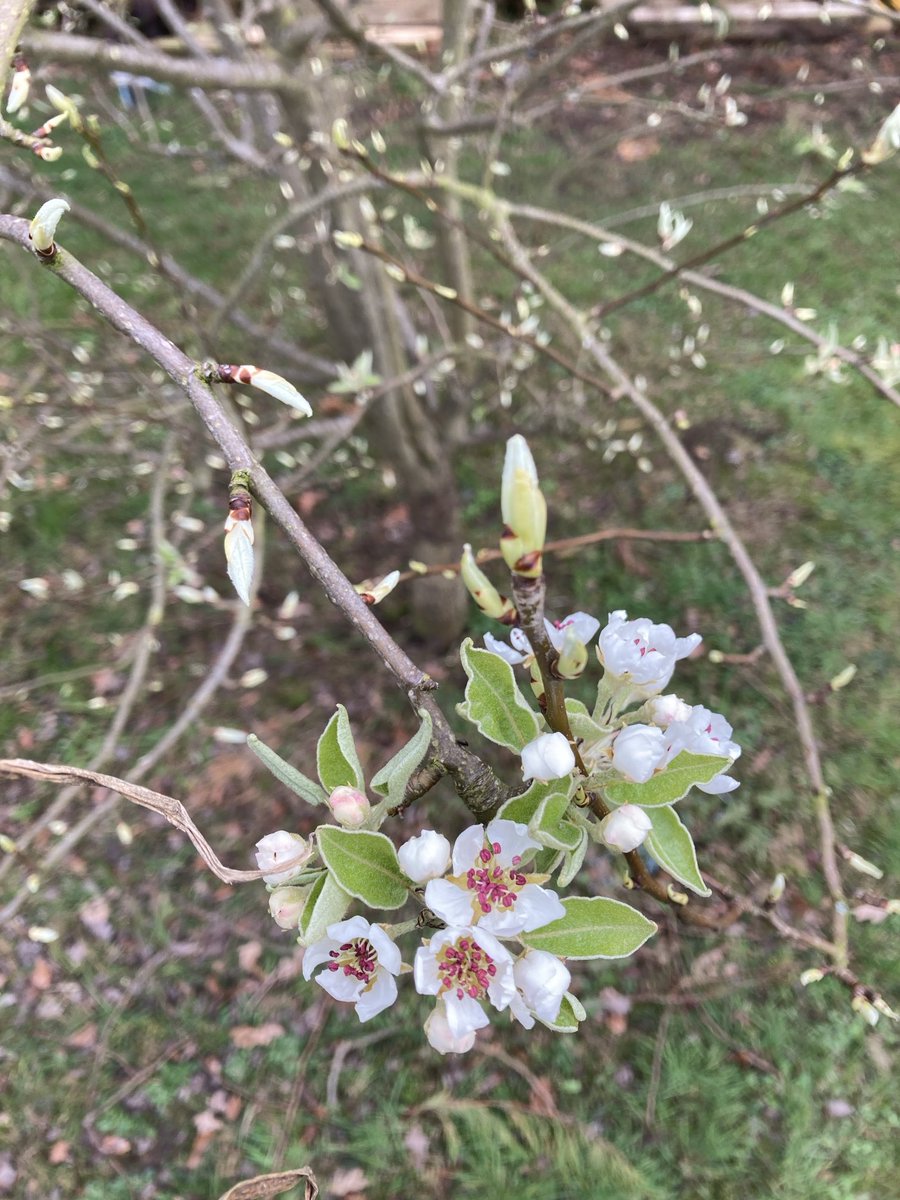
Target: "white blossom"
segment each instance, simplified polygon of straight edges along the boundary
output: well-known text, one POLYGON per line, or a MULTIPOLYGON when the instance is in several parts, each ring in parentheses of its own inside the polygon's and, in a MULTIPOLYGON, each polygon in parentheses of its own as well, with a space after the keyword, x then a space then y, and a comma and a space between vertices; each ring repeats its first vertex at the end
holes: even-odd
POLYGON ((453 1039, 457 1045, 466 1043, 469 1036, 490 1022, 481 1002, 486 1000, 496 1009, 501 1011, 508 1007, 516 992, 512 958, 500 941, 483 928, 450 928, 438 932, 418 949, 414 962, 414 979, 416 990, 422 994, 441 997, 446 1028, 441 1017, 435 1017, 434 1034, 453 1039))
POLYGON ((553 1022, 558 1015, 563 998, 571 983, 571 975, 560 958, 545 951, 530 949, 516 960, 513 970, 516 992, 510 1004, 510 1010, 514 1018, 529 1030, 535 1025, 535 1017, 545 1022, 553 1022))
POLYGON ((613 767, 631 781, 638 783, 646 783, 653 775, 655 770, 665 763, 668 745, 667 738, 663 731, 655 726, 643 724, 635 724, 626 727, 619 732, 613 744, 613 767))
POLYGON ((498 818, 485 828, 481 825, 469 827, 455 841, 452 857, 452 875, 447 878, 432 879, 425 888, 425 904, 439 917, 454 927, 477 926, 499 937, 509 937, 538 928, 565 915, 565 911, 556 893, 544 888, 523 870, 523 860, 528 852, 539 848, 539 844, 529 836, 525 825, 498 818))
POLYGON ((423 884, 442 876, 450 865, 451 847, 447 837, 432 830, 426 830, 410 839, 398 849, 398 859, 404 874, 416 884, 423 884))
POLYGON ((273 885, 286 884, 297 876, 311 856, 312 851, 305 839, 299 835, 280 830, 265 836, 256 843, 256 858, 258 869, 271 872, 262 876, 264 882, 273 885), (287 870, 274 870, 284 864, 299 859, 287 870))
POLYGON ((580 611, 568 615, 557 622, 551 622, 545 618, 545 627, 550 640, 556 650, 561 653, 568 632, 574 635, 581 642, 586 644, 592 641, 598 630, 600 623, 598 619, 586 613, 580 611))
POLYGON ((692 707, 673 693, 655 697, 648 703, 653 724, 665 729, 674 722, 687 720, 690 716, 692 707))
POLYGON ((643 843, 652 828, 651 818, 645 810, 637 805, 625 804, 607 815, 600 824, 600 833, 606 845, 623 853, 630 853, 643 843))
POLYGON ((628 621, 626 612, 619 610, 610 614, 608 624, 600 633, 598 651, 602 663, 610 675, 627 680, 636 686, 640 694, 651 696, 664 690, 673 674, 676 662, 688 656, 702 641, 700 635, 695 633, 683 638, 677 637, 671 627, 665 624, 655 624, 646 617, 628 621))
POLYGON ((525 663, 533 657, 534 653, 529 640, 522 630, 518 628, 513 628, 510 633, 510 644, 505 643, 489 633, 484 634, 484 642, 486 649, 499 656, 513 666, 525 663))
POLYGON ((397 997, 397 985, 394 977, 400 973, 402 965, 399 948, 380 926, 371 924, 360 915, 327 927, 327 937, 305 949, 303 960, 303 976, 308 980, 316 968, 324 964, 325 968, 316 977, 315 981, 336 1000, 353 1003, 361 1023, 367 1021, 393 1004, 397 997))
POLYGON ((725 717, 701 705, 692 706, 688 718, 671 723, 665 733, 667 744, 666 763, 671 762, 680 752, 685 751, 695 754, 723 756, 723 772, 707 782, 695 785, 707 794, 722 794, 735 790, 740 784, 725 773, 741 754, 741 748, 732 738, 733 729, 725 717))
POLYGON ((575 756, 567 737, 559 732, 549 734, 543 734, 524 746, 521 753, 523 777, 526 781, 532 779, 545 782, 554 779, 564 778, 575 768, 575 756))

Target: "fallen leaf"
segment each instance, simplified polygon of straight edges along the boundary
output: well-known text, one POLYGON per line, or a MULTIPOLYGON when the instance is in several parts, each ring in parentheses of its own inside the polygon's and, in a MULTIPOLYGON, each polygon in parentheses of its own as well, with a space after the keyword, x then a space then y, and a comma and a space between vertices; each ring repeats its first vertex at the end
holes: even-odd
POLYGON ((368 1180, 362 1169, 357 1167, 346 1169, 338 1169, 333 1176, 329 1186, 329 1194, 339 1200, 362 1193, 368 1185, 368 1180))
POLYGON ((262 946, 260 942, 255 940, 243 944, 238 949, 238 961, 241 968, 245 973, 255 973, 257 969, 257 965, 262 953, 262 946))
POLYGON ((860 904, 852 910, 854 918, 860 922, 866 923, 880 924, 886 920, 889 914, 886 908, 877 905, 869 904, 860 904))
POLYGON ((838 1119, 850 1117, 856 1112, 855 1107, 845 1100, 841 1099, 833 1099, 825 1102, 824 1108, 827 1116, 838 1119))
POLYGON ((71 1143, 64 1141, 57 1141, 52 1145, 48 1156, 49 1162, 53 1165, 59 1165, 69 1161, 70 1155, 71 1143))
POLYGON ((231 1029, 229 1037, 235 1047, 242 1049, 249 1049, 268 1045, 277 1038, 285 1033, 284 1027, 278 1023, 272 1022, 257 1027, 251 1026, 237 1026, 231 1029))
POLYGON ((430 1149, 430 1139, 421 1126, 417 1123, 411 1126, 404 1138, 404 1145, 407 1150, 414 1169, 420 1173, 424 1172, 427 1162, 430 1149))
POLYGON ((259 1176, 236 1184, 218 1200, 266 1200, 270 1197, 279 1195, 295 1187, 301 1179, 305 1181, 304 1200, 315 1200, 318 1196, 318 1187, 312 1170, 308 1167, 259 1176))
POLYGON ((627 138, 620 140, 616 146, 616 155, 622 161, 628 163, 645 161, 660 152, 661 144, 657 137, 647 137, 631 139, 627 138))
POLYGON ((97 896, 83 904, 79 910, 79 917, 82 923, 92 935, 103 941, 110 941, 115 933, 109 922, 110 907, 104 896, 97 896))
POLYGON ((97 1027, 95 1023, 89 1022, 66 1039, 65 1044, 71 1048, 82 1049, 91 1049, 97 1044, 97 1027))
POLYGON ((45 991, 51 986, 52 980, 52 967, 48 960, 42 957, 35 959, 30 978, 30 983, 37 991, 45 991))
POLYGON ((111 1157, 118 1157, 129 1153, 131 1149, 131 1144, 129 1140, 124 1137, 117 1135, 106 1135, 100 1141, 98 1148, 101 1154, 111 1157))

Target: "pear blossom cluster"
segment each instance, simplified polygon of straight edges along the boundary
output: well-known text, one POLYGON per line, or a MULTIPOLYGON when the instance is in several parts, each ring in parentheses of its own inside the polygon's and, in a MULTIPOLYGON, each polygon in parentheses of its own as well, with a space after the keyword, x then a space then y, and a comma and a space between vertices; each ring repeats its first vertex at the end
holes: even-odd
MULTIPOLYGON (((326 936, 305 948, 302 972, 335 999, 352 1004, 361 1022, 368 1021, 390 1007, 398 997, 397 977, 411 972, 416 993, 436 999, 424 1027, 429 1044, 440 1053, 465 1053, 474 1046, 476 1031, 490 1024, 490 1012, 506 1012, 528 1030, 539 1021, 551 1025, 557 1017, 572 978, 561 957, 520 944, 519 936, 562 918, 566 912, 556 892, 543 886, 547 877, 531 872, 529 863, 541 845, 529 835, 525 825, 499 818, 464 829, 452 846, 446 837, 429 829, 399 847, 398 860, 434 929, 415 951, 411 967, 403 963, 394 936, 418 929, 418 922, 392 927, 371 923, 360 915, 327 926, 326 936)), ((257 842, 257 863, 271 887, 270 912, 280 927, 297 928, 307 889, 290 885, 304 871, 314 850, 302 837, 278 830, 257 842)))
POLYGON ((683 751, 696 754, 719 756, 726 760, 723 771, 708 782, 695 785, 706 794, 724 794, 737 789, 739 782, 724 772, 740 757, 741 748, 732 738, 733 729, 725 717, 701 705, 690 706, 673 694, 656 698, 650 705, 651 723, 629 725, 617 735, 613 744, 612 762, 615 769, 631 781, 641 783, 648 781, 656 771, 666 767, 683 751))

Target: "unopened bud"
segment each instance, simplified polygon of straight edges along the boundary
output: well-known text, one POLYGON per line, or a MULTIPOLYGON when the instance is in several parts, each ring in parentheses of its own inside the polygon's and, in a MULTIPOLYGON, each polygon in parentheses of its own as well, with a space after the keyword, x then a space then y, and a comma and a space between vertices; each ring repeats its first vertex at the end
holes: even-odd
POLYGON ((802 972, 800 976, 800 982, 803 987, 819 982, 825 978, 826 972, 819 968, 811 968, 802 972))
POLYGON ((806 561, 788 575, 786 582, 788 588, 794 589, 803 585, 809 578, 814 570, 816 565, 814 561, 806 561))
POLYGON ((781 898, 785 890, 786 882, 784 874, 779 872, 774 879, 769 889, 766 899, 766 904, 773 907, 781 898))
POLYGON ((686 906, 689 901, 688 895, 684 892, 678 890, 670 883, 667 888, 667 894, 670 901, 674 904, 681 906, 686 906))
POLYGON ((217 364, 215 369, 217 378, 222 382, 231 383, 236 382, 256 387, 306 416, 312 416, 312 409, 308 402, 290 382, 276 373, 248 364, 239 365, 217 364))
POLYGON ((561 678, 569 680, 577 678, 584 672, 589 658, 588 648, 571 629, 566 631, 563 642, 555 668, 556 672, 561 678))
POLYGON ((652 821, 648 814, 637 805, 625 804, 606 816, 601 822, 599 827, 601 836, 606 845, 623 853, 629 853, 642 844, 652 829, 652 821))
POLYGON ((44 203, 40 208, 31 222, 29 229, 29 236, 36 252, 43 257, 51 257, 55 252, 55 233, 62 215, 70 209, 68 202, 63 199, 55 198, 44 203))
POLYGON ((568 740, 561 732, 541 735, 523 747, 521 754, 523 775, 525 780, 533 779, 545 782, 567 776, 575 767, 575 757, 568 740))
POLYGON ((516 608, 508 598, 500 594, 477 564, 470 544, 466 543, 463 549, 460 571, 463 582, 480 609, 487 616, 507 624, 516 619, 516 608))
POLYGON ((546 533, 547 511, 545 499, 540 489, 535 464, 526 440, 520 435, 514 435, 507 444, 501 487, 501 510, 504 526, 499 545, 505 561, 514 573, 530 578, 540 577, 542 570, 542 554, 546 533))
POLYGON ((256 843, 256 858, 258 870, 270 872, 262 876, 264 882, 273 885, 287 884, 300 873, 312 854, 312 850, 304 838, 299 835, 280 830, 265 836, 256 843), (291 864, 287 870, 283 869, 286 863, 291 864))
POLYGON ((886 160, 894 155, 900 147, 900 105, 896 106, 881 126, 873 142, 861 155, 862 161, 868 165, 876 165, 886 160))
POLYGON ((879 1009, 862 994, 853 995, 851 1002, 852 1009, 865 1020, 867 1024, 874 1027, 877 1023, 879 1019, 879 1009))
POLYGON ((849 685, 857 672, 857 668, 855 664, 850 664, 829 681, 829 685, 832 691, 838 691, 849 685))
POLYGON ((884 872, 877 866, 853 851, 846 850, 842 853, 845 860, 854 870, 876 879, 882 879, 884 872))
POLYGON ((308 895, 308 889, 299 887, 278 887, 269 895, 269 911, 278 926, 284 929, 297 929, 308 895))
POLYGON ((366 795, 351 786, 342 786, 335 789, 331 794, 328 800, 328 805, 333 815, 340 825, 349 829, 358 829, 364 825, 371 810, 371 805, 366 795))
POLYGON ((18 57, 6 105, 6 113, 13 114, 27 102, 30 89, 31 73, 23 59, 18 57))
POLYGON ((369 581, 355 586, 356 590, 367 604, 374 605, 380 602, 395 589, 400 579, 400 572, 395 569, 376 583, 369 581))

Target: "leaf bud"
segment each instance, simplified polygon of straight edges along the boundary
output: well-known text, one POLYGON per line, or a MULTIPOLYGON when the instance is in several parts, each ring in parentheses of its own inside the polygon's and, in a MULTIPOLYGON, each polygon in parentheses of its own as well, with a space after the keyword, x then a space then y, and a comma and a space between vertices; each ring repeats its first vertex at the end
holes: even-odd
POLYGON ((31 73, 23 58, 17 56, 15 63, 15 68, 6 106, 7 114, 13 114, 27 102, 30 89, 31 73))
POLYGON ((349 786, 342 786, 333 790, 328 800, 328 806, 337 822, 346 829, 360 829, 365 823, 371 810, 371 805, 367 797, 357 789, 349 786))
POLYGON ((43 257, 52 257, 56 250, 55 241, 55 233, 62 215, 70 209, 68 202, 60 198, 55 198, 46 202, 41 206, 31 222, 29 229, 29 236, 36 252, 43 257))
POLYGON ((546 501, 540 489, 534 460, 525 438, 515 434, 507 443, 501 486, 501 510, 504 527, 499 546, 510 571, 528 578, 538 578, 542 571, 542 553, 546 535, 547 512, 546 501))
POLYGON ((464 584, 480 609, 487 616, 507 624, 516 619, 516 609, 512 602, 506 597, 500 594, 477 564, 470 544, 465 543, 460 566, 461 576, 464 584))

